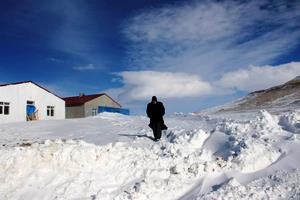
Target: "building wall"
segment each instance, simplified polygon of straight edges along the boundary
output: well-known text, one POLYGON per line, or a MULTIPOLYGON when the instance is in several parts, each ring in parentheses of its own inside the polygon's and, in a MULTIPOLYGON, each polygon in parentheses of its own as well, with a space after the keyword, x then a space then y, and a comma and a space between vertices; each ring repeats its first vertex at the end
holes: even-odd
POLYGON ((80 118, 84 117, 84 106, 82 105, 80 106, 67 106, 66 109, 66 118, 80 118))
POLYGON ((35 106, 38 110, 38 114, 39 120, 64 119, 65 119, 65 101, 50 93, 32 83, 28 82, 30 83, 26 83, 14 85, 9 85, 0 87, 0 102, 10 102, 10 111, 9 115, 0 114, 0 123, 17 122, 22 121, 26 121, 26 111, 27 101, 35 101, 35 106), (47 116, 47 106, 54 106, 54 117, 47 116))
POLYGON ((95 109, 98 111, 98 107, 100 106, 104 106, 117 108, 121 108, 121 106, 115 102, 110 98, 106 95, 103 95, 90 101, 86 103, 85 103, 84 107, 85 113, 85 117, 92 116, 92 110, 95 109))

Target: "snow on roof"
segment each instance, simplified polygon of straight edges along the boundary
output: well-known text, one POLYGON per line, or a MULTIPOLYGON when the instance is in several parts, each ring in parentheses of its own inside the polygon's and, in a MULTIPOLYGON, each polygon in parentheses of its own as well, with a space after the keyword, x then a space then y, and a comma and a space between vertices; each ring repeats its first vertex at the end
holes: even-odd
POLYGON ((66 104, 66 106, 75 106, 82 105, 90 101, 103 95, 105 95, 110 98, 110 99, 116 103, 121 107, 121 105, 105 93, 100 93, 98 94, 84 95, 68 97, 62 98, 65 100, 66 104))
POLYGON ((0 84, 0 87, 8 86, 13 85, 18 85, 27 83, 31 83, 42 89, 51 94, 63 100, 64 100, 63 98, 55 94, 47 89, 32 81, 24 81, 20 82, 17 82, 4 84, 0 84))

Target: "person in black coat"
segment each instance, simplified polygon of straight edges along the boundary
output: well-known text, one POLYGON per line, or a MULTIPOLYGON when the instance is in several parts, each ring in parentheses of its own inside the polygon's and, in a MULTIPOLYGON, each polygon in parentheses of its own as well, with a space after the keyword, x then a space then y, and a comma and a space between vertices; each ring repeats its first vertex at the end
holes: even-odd
POLYGON ((147 115, 150 119, 150 123, 149 126, 153 131, 154 136, 155 140, 159 140, 161 137, 161 131, 167 129, 167 127, 164 123, 163 117, 165 113, 165 109, 163 103, 157 101, 157 97, 153 95, 152 100, 147 106, 147 115))

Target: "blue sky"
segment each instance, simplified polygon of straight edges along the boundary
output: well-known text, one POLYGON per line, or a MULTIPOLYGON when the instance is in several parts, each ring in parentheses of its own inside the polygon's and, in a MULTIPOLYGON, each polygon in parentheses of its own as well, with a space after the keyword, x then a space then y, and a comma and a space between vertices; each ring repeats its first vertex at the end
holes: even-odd
POLYGON ((136 113, 144 113, 145 106, 153 94, 164 102, 168 112, 190 112, 232 101, 252 91, 283 83, 300 74, 300 1, 294 1, 209 1, 172 1, 150 0, 107 1, 87 0, 53 0, 49 1, 29 0, 0 1, 0 68, 1 72, 0 83, 6 83, 27 80, 32 80, 46 87, 61 96, 76 95, 80 92, 91 93, 106 92, 136 113))

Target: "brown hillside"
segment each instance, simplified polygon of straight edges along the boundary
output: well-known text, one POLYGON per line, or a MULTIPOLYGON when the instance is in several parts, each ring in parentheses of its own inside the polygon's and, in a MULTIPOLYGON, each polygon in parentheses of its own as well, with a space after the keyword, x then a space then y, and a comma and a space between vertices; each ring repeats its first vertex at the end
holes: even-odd
POLYGON ((296 77, 296 78, 284 84, 267 89, 253 92, 243 99, 235 103, 236 104, 232 107, 219 110, 219 112, 236 111, 246 110, 259 109, 263 109, 273 107, 277 107, 282 108, 284 107, 288 109, 294 107, 300 107, 300 77, 296 77))

